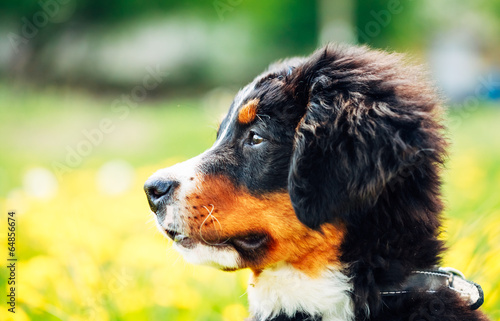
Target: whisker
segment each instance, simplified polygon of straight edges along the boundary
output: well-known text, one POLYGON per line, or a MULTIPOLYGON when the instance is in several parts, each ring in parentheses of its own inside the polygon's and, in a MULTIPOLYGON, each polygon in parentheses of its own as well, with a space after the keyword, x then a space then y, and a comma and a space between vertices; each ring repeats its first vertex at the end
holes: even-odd
POLYGON ((208 214, 201 224, 200 227, 199 231, 200 237, 206 244, 211 244, 203 238, 202 232, 202 228, 208 218, 212 215, 212 211, 213 211, 215 207, 213 204, 209 204, 212 205, 212 209, 210 212, 206 206, 202 206, 207 210, 208 214))
MULTIPOLYGON (((210 211, 206 206, 202 206, 207 210, 208 214, 207 217, 204 219, 200 226, 200 237, 206 244, 213 245, 221 245, 226 243, 229 239, 229 238, 222 242, 212 243, 211 243, 204 239, 202 233, 202 229, 204 225, 208 218, 212 217, 212 222, 214 226, 215 227, 215 222, 216 220, 219 225, 220 230, 222 233, 222 226, 219 220, 212 214, 214 210, 215 206, 212 204, 208 204, 213 207, 210 211)), ((219 242, 220 240, 220 232, 217 232, 219 235, 219 242)), ((215 228, 214 229, 217 231, 217 228, 215 228)))
POLYGON ((256 117, 263 123, 264 127, 267 127, 267 123, 263 121, 262 117, 268 117, 266 118, 270 119, 272 118, 268 115, 258 114, 256 114, 256 117))
MULTIPOLYGON (((222 227, 219 221, 215 216, 216 215, 211 214, 212 218, 212 222, 214 226, 214 229, 217 233, 217 229, 215 223, 216 222, 218 223, 220 230, 221 231, 222 231, 222 227)), ((219 238, 218 241, 220 241, 220 233, 217 234, 219 234, 219 238)))
MULTIPOLYGON (((219 224, 220 230, 222 233, 222 226, 220 222, 215 216, 215 215, 212 214, 212 218, 219 224)), ((224 244, 229 241, 229 239, 228 237, 225 241, 217 243, 217 245, 221 245, 224 244)), ((219 241, 220 239, 220 232, 219 234, 219 241)), ((214 224, 215 226, 215 223, 214 224)))
MULTIPOLYGON (((172 264, 172 266, 173 266, 177 265, 181 258, 181 257, 182 256, 178 255, 175 260, 172 264)), ((172 253, 171 254, 172 256, 172 253)))

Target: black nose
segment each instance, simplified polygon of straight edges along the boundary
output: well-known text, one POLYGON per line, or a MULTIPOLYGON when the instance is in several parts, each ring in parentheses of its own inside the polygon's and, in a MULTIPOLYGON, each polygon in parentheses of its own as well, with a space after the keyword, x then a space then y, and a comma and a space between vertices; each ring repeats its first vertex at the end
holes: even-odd
POLYGON ((161 204, 167 204, 169 200, 172 196, 177 186, 179 186, 179 182, 175 181, 155 179, 156 180, 149 180, 145 183, 144 188, 151 210, 156 213, 158 208, 161 204))

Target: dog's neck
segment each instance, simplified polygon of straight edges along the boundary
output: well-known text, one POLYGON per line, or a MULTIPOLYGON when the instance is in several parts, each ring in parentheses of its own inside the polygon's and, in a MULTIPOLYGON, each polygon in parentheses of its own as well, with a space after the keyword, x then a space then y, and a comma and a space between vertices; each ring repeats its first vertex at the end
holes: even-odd
POLYGON ((311 320, 331 321, 354 320, 354 313, 350 295, 352 287, 349 277, 342 273, 340 267, 331 267, 322 272, 319 277, 311 277, 296 269, 290 264, 282 262, 258 272, 254 272, 249 281, 248 296, 251 312, 255 321, 271 320, 278 316, 292 320, 296 314, 304 314, 309 316, 311 320))

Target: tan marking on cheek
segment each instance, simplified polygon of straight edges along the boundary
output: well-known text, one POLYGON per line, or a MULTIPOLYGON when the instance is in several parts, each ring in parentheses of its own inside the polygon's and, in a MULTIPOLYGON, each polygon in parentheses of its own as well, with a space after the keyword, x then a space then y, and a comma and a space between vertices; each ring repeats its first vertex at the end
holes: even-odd
POLYGON ((259 101, 258 99, 252 99, 245 104, 240 111, 238 115, 238 122, 241 124, 248 124, 252 122, 256 118, 257 114, 257 109, 259 101))
POLYGON ((255 272, 275 263, 282 261, 288 262, 296 268, 313 277, 318 276, 327 266, 339 265, 340 247, 346 229, 340 224, 324 224, 320 231, 312 230, 300 222, 295 215, 288 193, 284 192, 272 193, 259 198, 251 195, 243 188, 237 188, 227 178, 210 176, 205 178, 201 181, 196 194, 202 197, 191 203, 192 206, 197 206, 198 210, 192 215, 197 215, 198 219, 190 226, 193 234, 202 232, 203 239, 213 243, 222 242, 232 237, 255 233, 266 233, 271 239, 268 249, 259 264, 254 266, 247 266, 255 272))

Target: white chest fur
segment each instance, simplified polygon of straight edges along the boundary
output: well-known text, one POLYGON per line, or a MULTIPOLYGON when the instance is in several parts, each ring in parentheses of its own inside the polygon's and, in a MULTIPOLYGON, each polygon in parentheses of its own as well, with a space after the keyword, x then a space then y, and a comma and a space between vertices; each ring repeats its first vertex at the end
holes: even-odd
POLYGON ((318 278, 312 278, 287 263, 280 263, 264 270, 256 277, 250 277, 248 292, 250 311, 259 321, 269 319, 281 313, 292 317, 297 311, 317 316, 322 316, 322 321, 339 321, 354 320, 354 315, 350 293, 352 286, 350 279, 337 268, 326 269, 318 278))

